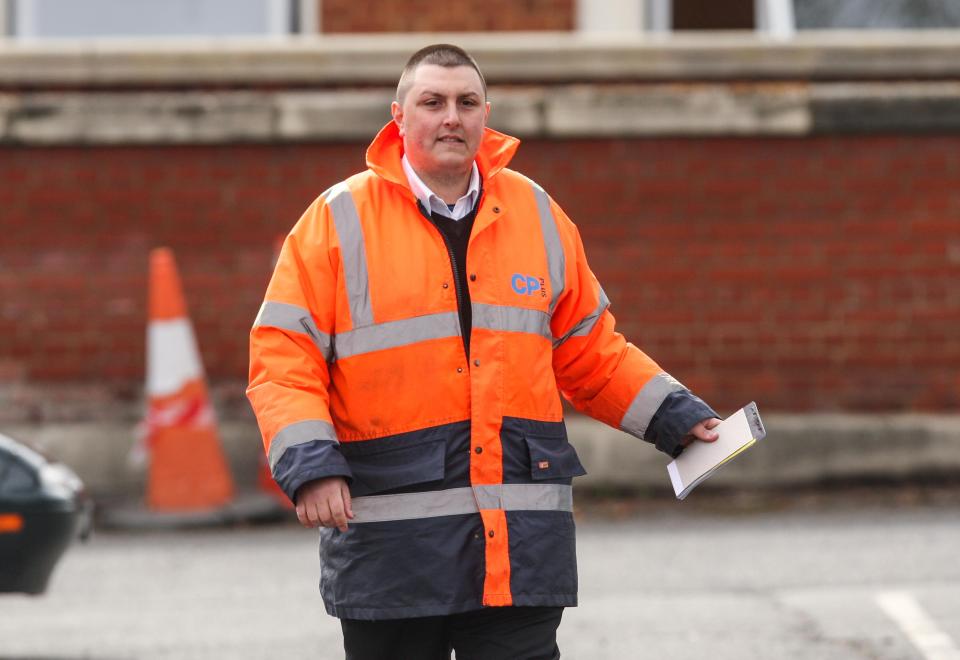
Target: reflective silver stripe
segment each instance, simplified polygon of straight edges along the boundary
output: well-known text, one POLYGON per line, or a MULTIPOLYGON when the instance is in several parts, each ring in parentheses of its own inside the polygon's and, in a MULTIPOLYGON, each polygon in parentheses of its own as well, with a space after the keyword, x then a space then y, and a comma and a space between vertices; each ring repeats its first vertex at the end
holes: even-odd
POLYGON ((273 438, 269 447, 268 460, 271 470, 275 467, 285 450, 293 446, 307 443, 316 440, 327 440, 338 444, 338 440, 333 425, 323 420, 305 420, 290 424, 281 429, 273 438))
POLYGON ((257 316, 253 327, 272 327, 309 335, 326 361, 330 360, 332 352, 331 339, 330 335, 319 331, 313 318, 309 311, 305 308, 290 304, 271 301, 264 301, 257 316))
POLYGON ((475 486, 474 490, 477 496, 477 501, 482 509, 572 511, 572 486, 557 484, 505 484, 501 485, 475 486))
POLYGON ((381 323, 337 334, 334 339, 334 349, 337 360, 369 352, 402 346, 432 339, 460 336, 459 316, 455 311, 435 314, 381 323))
POLYGON ((631 403, 620 425, 620 429, 642 439, 645 433, 650 421, 664 400, 670 393, 687 389, 681 383, 665 372, 662 372, 652 378, 644 385, 631 403))
POLYGON ((477 328, 534 334, 552 339, 549 323, 549 314, 539 310, 509 306, 493 305, 482 303, 472 303, 472 326, 477 328))
POLYGON ((573 336, 586 336, 590 333, 602 314, 609 306, 610 302, 602 288, 599 289, 599 300, 597 308, 585 317, 563 336, 555 340, 553 344, 554 350, 568 339, 573 336))
POLYGON ((359 497, 352 500, 354 518, 351 523, 364 523, 429 518, 442 516, 478 513, 478 501, 483 508, 510 510, 572 511, 572 489, 570 485, 554 484, 506 484, 506 485, 467 487, 436 491, 401 494, 359 497))
POLYGON ((552 314, 560 295, 563 291, 565 280, 565 257, 556 222, 551 209, 549 197, 541 187, 533 183, 533 190, 536 197, 548 264, 552 293, 549 309, 552 314))
POLYGON ((364 239, 361 222, 352 195, 344 181, 330 188, 326 200, 331 209, 340 244, 348 298, 352 323, 354 328, 364 327, 373 323, 373 317, 369 291, 369 282, 364 239))

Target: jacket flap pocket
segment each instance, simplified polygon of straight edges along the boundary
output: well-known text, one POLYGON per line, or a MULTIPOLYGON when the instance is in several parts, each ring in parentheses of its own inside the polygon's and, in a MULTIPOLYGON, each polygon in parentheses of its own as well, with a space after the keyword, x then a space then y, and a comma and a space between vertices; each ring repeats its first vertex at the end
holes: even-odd
POLYGON ((530 457, 531 469, 531 476, 533 480, 568 478, 585 475, 586 471, 582 465, 573 446, 563 437, 527 434, 525 438, 530 457))
POLYGON ((426 443, 351 456, 348 461, 353 474, 352 495, 359 496, 400 488, 415 484, 441 480, 444 478, 445 443, 442 439, 426 443))

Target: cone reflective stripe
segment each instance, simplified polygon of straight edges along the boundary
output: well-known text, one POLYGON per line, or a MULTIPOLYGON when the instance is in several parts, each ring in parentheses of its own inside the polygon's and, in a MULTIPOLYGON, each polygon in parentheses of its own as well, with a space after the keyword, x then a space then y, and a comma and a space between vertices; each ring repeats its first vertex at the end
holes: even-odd
MULTIPOLYGON (((265 450, 260 457, 258 476, 258 486, 260 490, 276 498, 284 507, 292 509, 294 505, 273 478, 272 473, 267 458, 265 450)), ((276 265, 285 237, 284 235, 280 235, 275 239, 274 246, 274 266, 276 265)))
POLYGON ((181 511, 217 508, 233 499, 233 483, 219 440, 214 412, 210 403, 201 362, 191 323, 188 317, 173 255, 169 249, 161 248, 151 251, 146 393, 149 402, 145 423, 149 461, 147 504, 151 509, 159 511, 181 511))

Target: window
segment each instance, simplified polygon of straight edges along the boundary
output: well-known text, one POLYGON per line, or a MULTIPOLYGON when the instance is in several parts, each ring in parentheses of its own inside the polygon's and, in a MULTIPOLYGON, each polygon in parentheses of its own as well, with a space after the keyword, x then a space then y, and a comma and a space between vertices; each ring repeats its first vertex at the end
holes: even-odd
POLYGON ((880 2, 873 0, 794 0, 797 29, 899 29, 960 28, 960 3, 954 1, 934 0, 887 0, 880 2))
POLYGON ((714 0, 672 0, 672 29, 676 31, 687 30, 752 30, 756 28, 754 5, 754 0, 729 0, 719 3, 714 0))
POLYGON ((644 0, 646 29, 656 32, 702 30, 755 29, 760 32, 781 37, 791 36, 795 30, 822 29, 889 29, 960 28, 960 2, 939 0, 827 0, 729 0, 722 2, 707 0, 644 0))
POLYGON ((587 32, 639 32, 667 33, 672 32, 734 30, 756 31, 776 37, 789 37, 794 33, 793 0, 705 0, 612 0, 601 2, 594 0, 577 0, 577 24, 579 30, 587 32))
POLYGON ((18 38, 39 39, 49 38, 156 37, 176 37, 279 36, 300 32, 316 32, 316 0, 133 0, 0 0, 0 29, 6 24, 5 32, 18 38))
POLYGON ((0 453, 0 495, 13 495, 29 493, 37 488, 37 481, 32 470, 19 460, 5 453, 0 453))

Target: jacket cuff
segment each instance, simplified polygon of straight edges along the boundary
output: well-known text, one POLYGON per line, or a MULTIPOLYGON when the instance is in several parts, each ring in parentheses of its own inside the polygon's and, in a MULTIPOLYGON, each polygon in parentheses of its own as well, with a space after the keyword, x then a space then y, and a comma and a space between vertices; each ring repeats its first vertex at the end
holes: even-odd
POLYGON ((274 479, 290 500, 295 503, 296 490, 303 484, 313 480, 336 476, 344 477, 350 483, 354 477, 345 458, 340 451, 338 443, 328 440, 315 440, 310 442, 288 447, 272 469, 274 479))
POLYGON ((720 416, 708 405, 687 389, 669 393, 651 419, 643 439, 653 443, 657 449, 675 459, 683 450, 682 440, 696 423, 706 419, 720 416))

